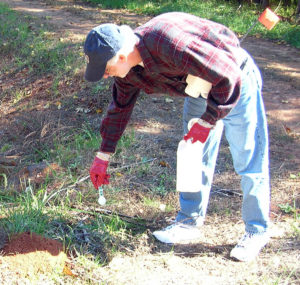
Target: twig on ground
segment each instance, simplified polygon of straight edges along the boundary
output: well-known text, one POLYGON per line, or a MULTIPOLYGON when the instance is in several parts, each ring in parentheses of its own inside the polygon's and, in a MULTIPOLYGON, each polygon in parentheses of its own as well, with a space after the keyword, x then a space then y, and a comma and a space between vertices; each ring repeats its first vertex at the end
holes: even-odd
POLYGON ((137 225, 137 226, 141 226, 144 228, 148 228, 151 230, 155 228, 151 226, 147 223, 151 223, 153 221, 145 220, 144 219, 142 220, 146 223, 145 224, 137 222, 135 217, 130 216, 115 212, 113 212, 113 211, 101 208, 95 208, 91 210, 82 208, 83 207, 72 207, 71 209, 79 211, 93 216, 97 213, 108 216, 113 216, 113 215, 117 216, 126 222, 137 225))
POLYGON ((284 165, 285 163, 284 161, 279 168, 278 171, 279 172, 284 165))
POLYGON ((146 163, 155 161, 158 158, 152 158, 154 159, 150 159, 143 161, 134 163, 126 165, 112 169, 111 172, 114 172, 119 170, 122 169, 130 167, 141 164, 145 164, 146 163))
MULTIPOLYGON (((155 161, 158 158, 155 158, 151 159, 144 161, 134 163, 126 165, 112 169, 111 170, 110 172, 114 172, 119 170, 122 169, 130 167, 137 165, 146 163, 155 161)), ((90 175, 86 176, 77 181, 69 187, 72 187, 78 185, 78 184, 83 182, 87 180, 90 176, 88 176, 90 175)))
POLYGON ((129 180, 130 184, 134 184, 140 186, 144 188, 148 191, 151 192, 151 189, 145 185, 144 184, 133 181, 132 182, 130 178, 129 180))
POLYGON ((243 195, 235 190, 223 189, 214 189, 213 188, 212 193, 220 194, 228 197, 236 195, 241 197, 243 195))
POLYGON ((59 193, 70 189, 75 186, 74 185, 74 184, 71 185, 66 187, 59 190, 55 192, 51 195, 50 195, 45 203, 45 204, 49 203, 50 200, 59 193))

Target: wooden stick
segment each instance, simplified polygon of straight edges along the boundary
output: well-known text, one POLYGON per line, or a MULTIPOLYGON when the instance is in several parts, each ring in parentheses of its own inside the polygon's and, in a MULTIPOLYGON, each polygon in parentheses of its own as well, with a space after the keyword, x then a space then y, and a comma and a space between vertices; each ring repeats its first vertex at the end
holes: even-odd
MULTIPOLYGON (((93 212, 108 216, 113 216, 113 215, 117 216, 122 219, 129 223, 144 227, 145 228, 154 229, 156 229, 148 224, 144 224, 136 222, 136 218, 131 216, 126 215, 109 210, 101 208, 95 208, 91 210, 89 210, 79 207, 71 207, 70 209, 76 210, 81 212, 86 213, 90 215, 95 215, 93 212), (128 220, 125 220, 126 219, 128 220)), ((152 221, 141 219, 147 223, 151 223, 152 221)))
MULTIPOLYGON (((147 161, 138 162, 126 165, 112 169, 111 172, 114 172, 119 170, 122 169, 137 165, 142 164, 149 162, 155 161, 158 158, 152 158, 154 159, 145 160, 147 161)), ((70 186, 69 187, 75 186, 82 182, 83 182, 89 178, 91 176, 87 175, 89 176, 86 176, 77 181, 73 184, 70 186)))
POLYGON ((212 193, 216 193, 221 194, 225 196, 231 196, 226 193, 226 192, 230 193, 232 195, 243 196, 242 194, 237 192, 237 191, 226 189, 216 189, 212 190, 212 193))

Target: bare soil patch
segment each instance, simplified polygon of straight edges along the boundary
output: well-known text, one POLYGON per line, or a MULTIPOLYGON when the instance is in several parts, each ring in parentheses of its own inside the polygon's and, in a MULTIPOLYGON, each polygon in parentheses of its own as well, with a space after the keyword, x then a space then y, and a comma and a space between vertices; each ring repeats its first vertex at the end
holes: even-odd
MULTIPOLYGON (((257 260, 249 264, 238 263, 229 259, 229 252, 244 231, 240 216, 240 206, 241 200, 238 176, 234 174, 226 141, 223 141, 218 159, 208 214, 202 238, 194 244, 173 246, 165 246, 155 241, 149 233, 142 237, 139 245, 132 251, 116 256, 105 266, 88 273, 90 282, 94 284, 101 281, 110 284, 272 284, 297 284, 300 280, 298 263, 300 251, 299 239, 293 235, 293 226, 299 227, 291 215, 281 212, 279 204, 295 204, 299 212, 299 203, 300 138, 300 52, 295 48, 264 39, 249 36, 241 45, 253 55, 260 68, 264 79, 263 95, 268 117, 270 137, 270 164, 272 191, 272 203, 273 239, 257 260), (291 178, 292 173, 297 178, 291 178)), ((172 101, 166 101, 166 96, 158 94, 154 96, 142 96, 136 105, 128 131, 134 129, 136 138, 140 143, 137 149, 142 157, 156 157, 157 173, 150 177, 146 175, 134 177, 129 174, 115 175, 114 186, 126 189, 123 194, 108 193, 108 198, 119 199, 120 203, 107 207, 127 215, 140 217, 152 222, 152 226, 157 227, 167 225, 178 209, 177 193, 170 193, 164 197, 152 195, 149 190, 163 169, 171 178, 175 171, 175 154, 177 143, 181 137, 181 113, 183 102, 181 98, 172 98, 172 101), (160 204, 172 204, 173 210, 169 212, 154 210, 143 205, 144 197, 156 198, 160 204)), ((98 109, 105 109, 110 98, 110 92, 101 92, 101 96, 90 96, 84 88, 83 71, 70 81, 61 82, 59 88, 60 93, 65 95, 69 102, 68 108, 57 109, 57 103, 61 98, 49 98, 47 90, 53 83, 53 78, 49 76, 31 79, 26 77, 26 69, 13 75, 1 77, 0 90, 4 91, 15 86, 30 86, 32 95, 20 102, 30 110, 25 114, 8 103, 3 102, 1 106, 0 129, 0 144, 9 141, 14 143, 14 149, 6 155, 19 154, 18 165, 19 169, 26 169, 26 164, 22 160, 22 155, 28 154, 34 148, 48 140, 57 132, 79 126, 88 118, 98 128, 102 116, 96 113, 98 109), (92 110, 86 115, 74 112, 78 107, 92 110), (29 109, 28 102, 35 102, 29 109), (74 92, 79 95, 72 99, 74 92)), ((49 0, 37 1, 5 0, 11 7, 20 12, 36 16, 38 20, 53 26, 57 37, 64 37, 75 42, 82 42, 90 29, 103 22, 125 23, 134 27, 147 21, 150 17, 145 17, 119 10, 106 10, 84 5, 76 1, 67 0, 53 1, 49 0)), ((32 258, 22 262, 32 268, 34 274, 39 274, 40 264, 32 258)), ((2 257, 9 258, 12 263, 18 264, 21 253, 2 257)), ((56 258, 61 250, 61 244, 53 243, 56 254, 51 254, 51 260, 56 258)), ((17 268, 9 267, 9 273, 24 276, 17 268)), ((30 245, 30 241, 21 238, 30 236, 25 233, 16 240, 30 245)), ((86 167, 93 158, 92 152, 86 156, 86 167)), ((32 235, 44 246, 49 241, 32 235)), ((50 252, 46 250, 43 257, 39 254, 36 258, 48 258, 50 252)), ((6 245, 6 249, 14 245, 13 239, 6 245)), ((2 281, 10 276, 6 270, 6 275, 2 274, 2 281)), ((122 162, 114 161, 112 166, 117 166, 122 162)), ((169 181, 169 187, 175 186, 174 181, 169 181)), ((75 267, 74 272, 79 274, 81 269, 75 267)))
POLYGON ((63 273, 68 259, 63 249, 63 245, 62 243, 52 239, 48 239, 34 233, 27 232, 10 237, 9 241, 2 249, 3 256, 0 257, 0 265, 1 269, 0 280, 4 280, 7 282, 16 282, 16 280, 24 280, 24 278, 28 278, 34 281, 40 274, 45 274, 50 271, 58 271, 63 273))

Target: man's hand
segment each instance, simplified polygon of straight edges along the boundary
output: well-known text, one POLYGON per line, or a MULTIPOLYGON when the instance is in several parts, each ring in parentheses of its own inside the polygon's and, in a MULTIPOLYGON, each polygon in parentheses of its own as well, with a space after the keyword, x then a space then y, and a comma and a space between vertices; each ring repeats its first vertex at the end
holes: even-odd
POLYGON ((186 140, 192 139, 192 143, 196 143, 194 142, 199 141, 202 143, 205 143, 209 135, 212 125, 208 124, 210 123, 205 123, 206 127, 201 124, 202 120, 200 119, 198 122, 194 123, 188 133, 184 136, 184 140, 188 141, 186 140))
POLYGON ((101 185, 105 184, 109 184, 109 181, 110 175, 107 174, 107 169, 109 161, 106 161, 101 159, 96 156, 90 169, 90 178, 95 188, 98 189, 101 185))

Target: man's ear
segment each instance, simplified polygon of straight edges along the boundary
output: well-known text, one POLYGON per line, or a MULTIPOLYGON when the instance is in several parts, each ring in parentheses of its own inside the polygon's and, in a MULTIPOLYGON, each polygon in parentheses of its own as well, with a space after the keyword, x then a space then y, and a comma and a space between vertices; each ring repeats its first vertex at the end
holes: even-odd
POLYGON ((122 63, 125 62, 126 62, 127 58, 125 55, 121 54, 119 55, 119 59, 122 63))

